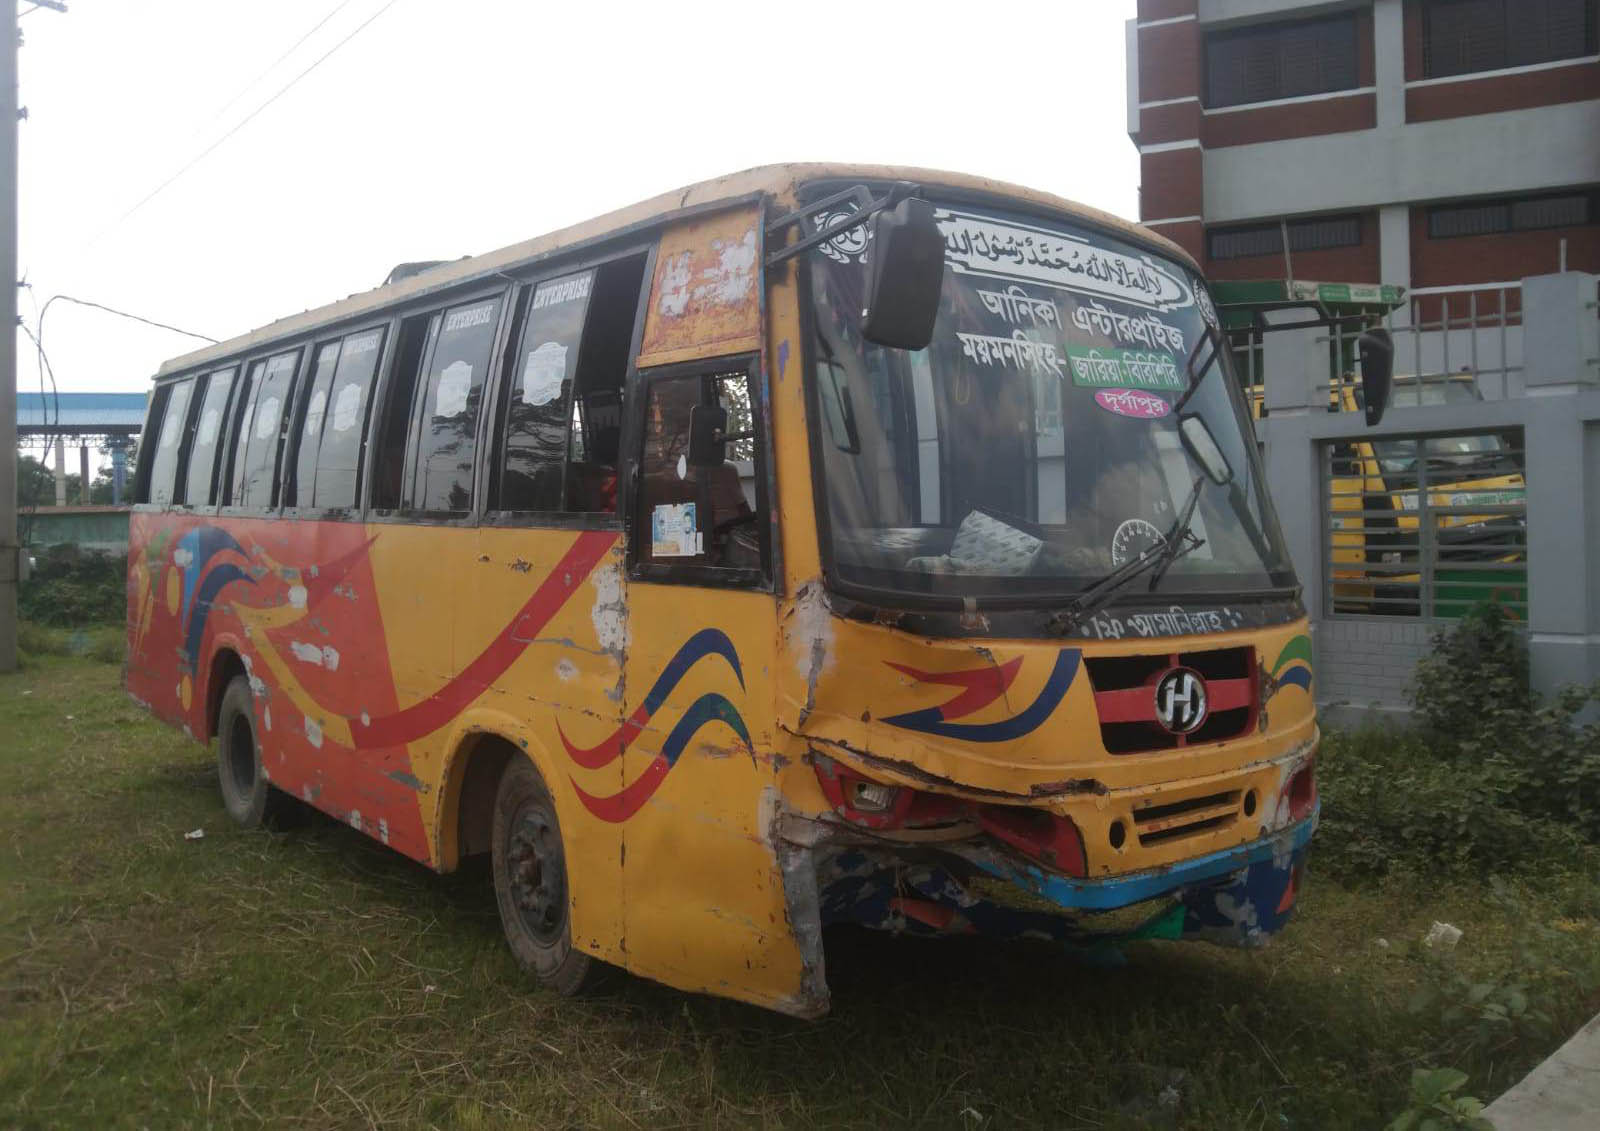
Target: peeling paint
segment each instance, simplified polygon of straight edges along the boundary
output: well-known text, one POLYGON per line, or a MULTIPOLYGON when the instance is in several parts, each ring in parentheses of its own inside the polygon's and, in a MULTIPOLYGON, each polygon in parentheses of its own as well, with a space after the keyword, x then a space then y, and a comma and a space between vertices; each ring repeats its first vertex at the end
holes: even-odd
POLYGON ((755 231, 746 231, 738 242, 713 241, 712 248, 719 253, 715 266, 702 273, 702 281, 693 289, 693 300, 720 305, 734 305, 746 300, 754 284, 757 253, 755 231))
POLYGON ((288 603, 294 608, 305 608, 308 596, 307 589, 302 585, 294 585, 287 591, 288 603))
POLYGON ((323 741, 323 729, 316 720, 306 717, 304 721, 304 729, 306 737, 313 747, 321 748, 323 741))
POLYGON ((625 654, 629 641, 626 604, 621 564, 612 561, 596 568, 588 579, 596 594, 591 611, 591 619, 601 648, 620 660, 625 654))
POLYGON ((555 665, 555 673, 562 681, 570 681, 576 678, 578 674, 578 669, 570 659, 564 658, 555 665))
POLYGON ((396 782, 419 792, 423 791, 423 782, 410 772, 399 770, 391 770, 385 776, 396 782))
POLYGON ((798 726, 802 729, 815 707, 818 681, 832 664, 831 648, 834 636, 833 622, 820 580, 814 579, 801 587, 788 615, 788 645, 792 661, 806 683, 807 690, 805 703, 799 715, 798 726))

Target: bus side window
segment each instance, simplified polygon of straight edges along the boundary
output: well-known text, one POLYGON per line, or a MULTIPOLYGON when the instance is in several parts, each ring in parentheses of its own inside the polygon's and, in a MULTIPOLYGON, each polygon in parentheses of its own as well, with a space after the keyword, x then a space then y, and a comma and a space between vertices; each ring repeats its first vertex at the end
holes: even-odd
POLYGON ((427 513, 462 513, 471 509, 477 427, 501 303, 500 295, 450 308, 445 313, 423 376, 417 384, 418 411, 413 415, 414 441, 407 441, 410 468, 401 502, 402 509, 427 513))
POLYGON ((643 252, 600 265, 578 359, 571 414, 573 434, 565 487, 565 508, 571 512, 616 513, 623 397, 632 350, 635 323, 642 303, 646 300, 648 255, 643 252))
POLYGON ((491 508, 510 512, 556 512, 563 509, 563 484, 569 453, 570 423, 574 414, 573 383, 596 271, 591 269, 542 281, 533 288, 522 330, 521 341, 509 379, 509 394, 505 399, 498 487, 491 508))
POLYGON ((401 324, 398 350, 382 409, 381 418, 375 426, 373 440, 373 480, 370 505, 374 510, 393 511, 400 507, 415 389, 419 372, 437 334, 442 318, 438 311, 406 318, 401 324))
POLYGON ((315 463, 328 403, 330 389, 340 353, 341 341, 335 340, 319 344, 315 349, 311 375, 298 400, 284 462, 283 502, 285 506, 305 507, 311 505, 315 478, 315 463))
POLYGON ((250 399, 240 420, 236 444, 232 505, 266 510, 276 505, 278 458, 285 406, 290 396, 300 351, 293 350, 275 355, 251 367, 260 372, 259 380, 251 381, 250 399))
MULTIPOLYGON (((769 564, 763 483, 763 446, 752 407, 749 370, 717 367, 655 375, 648 383, 635 529, 636 558, 647 575, 671 579, 676 567, 709 567, 714 571, 739 571, 738 582, 759 583, 769 564), (727 441, 721 463, 699 468, 687 462, 691 415, 696 405, 720 405, 727 413, 727 441)), ((681 575, 685 581, 694 579, 693 573, 681 575)))
POLYGON ((212 506, 216 501, 217 458, 229 401, 237 373, 236 366, 214 371, 207 376, 197 412, 185 469, 185 483, 182 501, 191 506, 212 506))
POLYGON ((361 448, 369 398, 385 338, 385 328, 379 327, 346 336, 334 372, 322 421, 320 441, 316 448, 314 482, 308 477, 301 504, 324 508, 354 508, 359 500, 361 448))
POLYGON ((623 391, 626 383, 635 325, 643 295, 648 253, 642 251, 539 282, 525 294, 511 364, 503 383, 488 509, 512 513, 569 512, 599 515, 616 514, 623 391))
POLYGON ((166 506, 173 502, 174 484, 193 380, 189 378, 167 385, 156 394, 163 402, 151 418, 160 420, 157 434, 148 441, 153 450, 143 488, 136 497, 155 505, 166 506))

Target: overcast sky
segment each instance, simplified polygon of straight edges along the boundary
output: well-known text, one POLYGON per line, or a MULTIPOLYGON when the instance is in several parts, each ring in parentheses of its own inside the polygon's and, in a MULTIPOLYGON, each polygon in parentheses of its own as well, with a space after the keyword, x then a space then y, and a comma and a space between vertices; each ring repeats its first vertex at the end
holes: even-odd
MULTIPOLYGON (((765 162, 830 159, 915 164, 994 176, 1062 194, 1133 219, 1137 216, 1138 155, 1125 133, 1124 27, 1134 0, 977 3, 742 4, 384 0, 71 0, 67 15, 38 9, 22 18, 20 193, 20 269, 33 287, 18 297, 24 320, 56 292, 89 299, 220 338, 378 284, 396 262, 487 251, 684 184, 765 162), (146 204, 134 206, 352 32, 355 36, 146 204)), ((45 342, 61 390, 142 390, 161 361, 201 342, 59 302, 48 313, 45 342)), ((38 389, 34 348, 19 337, 19 387, 38 389)))

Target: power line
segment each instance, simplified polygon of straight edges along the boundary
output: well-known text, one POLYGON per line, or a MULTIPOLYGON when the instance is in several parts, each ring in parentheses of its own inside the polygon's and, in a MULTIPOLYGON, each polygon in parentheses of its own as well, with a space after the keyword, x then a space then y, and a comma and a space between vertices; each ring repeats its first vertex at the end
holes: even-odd
POLYGON ((92 240, 90 245, 102 239, 126 221, 167 188, 241 130, 362 31, 396 4, 399 0, 389 0, 385 4, 277 91, 228 131, 143 197, 92 240))
POLYGON ((211 336, 187 330, 89 300, 83 300, 66 294, 56 294, 46 301, 43 307, 36 315, 40 336, 43 336, 44 317, 51 304, 59 300, 97 309, 158 328, 174 332, 186 336, 197 338, 216 344, 219 340, 211 336))
POLYGON ((352 0, 341 0, 335 6, 270 64, 254 77, 217 111, 207 124, 212 124, 219 120, 266 76, 292 54, 314 34, 349 4, 352 0))

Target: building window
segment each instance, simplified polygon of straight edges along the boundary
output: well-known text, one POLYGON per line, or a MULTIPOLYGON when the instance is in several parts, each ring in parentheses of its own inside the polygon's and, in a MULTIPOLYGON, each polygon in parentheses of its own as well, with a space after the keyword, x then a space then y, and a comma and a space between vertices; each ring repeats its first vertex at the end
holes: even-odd
POLYGON ((1543 196, 1471 201, 1435 206, 1428 210, 1428 233, 1430 238, 1441 239, 1591 225, 1600 222, 1600 191, 1591 190, 1543 196))
POLYGON ((1596 10, 1592 0, 1424 0, 1424 74, 1428 79, 1557 61, 1596 53, 1596 10))
MULTIPOLYGON (((1283 254, 1282 228, 1277 222, 1211 229, 1208 233, 1208 256, 1214 260, 1236 259, 1283 254)), ((1362 243, 1362 223, 1359 215, 1348 215, 1300 219, 1287 222, 1290 250, 1295 253, 1358 246, 1362 243)))
POLYGON ((1325 18, 1252 26, 1206 34, 1207 106, 1217 108, 1350 89, 1359 86, 1356 17, 1352 12, 1325 18))

